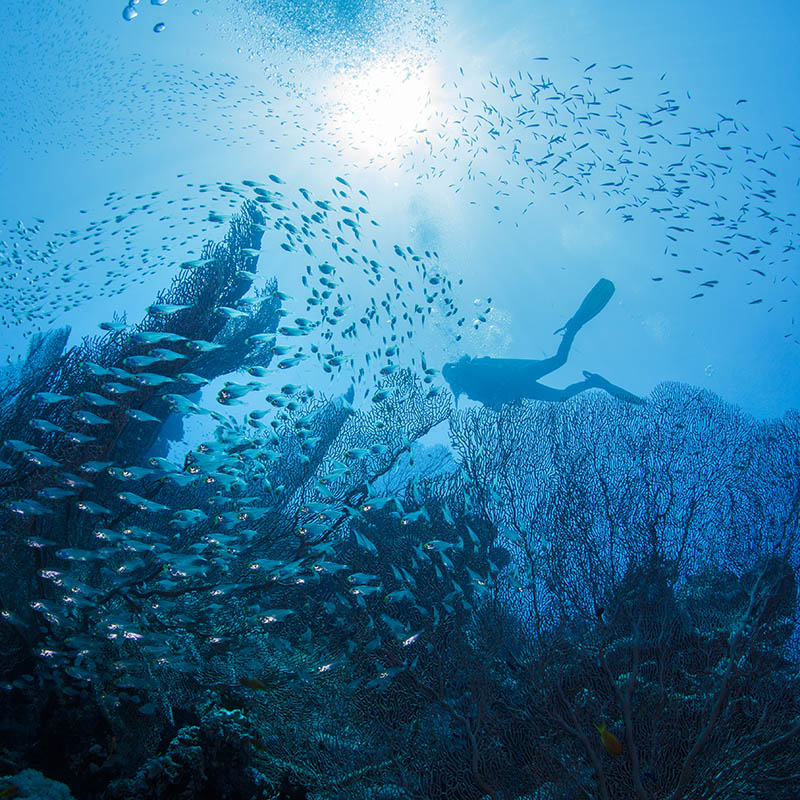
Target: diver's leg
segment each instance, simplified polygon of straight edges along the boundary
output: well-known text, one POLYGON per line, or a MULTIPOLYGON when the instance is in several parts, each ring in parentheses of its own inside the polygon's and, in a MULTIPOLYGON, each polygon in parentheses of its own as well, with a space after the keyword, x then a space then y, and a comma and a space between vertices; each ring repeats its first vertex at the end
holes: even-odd
MULTIPOLYGON (((614 284, 609 280, 604 278, 599 280, 586 296, 577 311, 557 333, 563 330, 564 334, 561 342, 555 355, 547 359, 540 360, 536 369, 537 379, 565 365, 575 336, 579 329, 602 311, 612 297, 615 290, 614 284)), ((575 393, 584 390, 579 388, 575 393)))
POLYGON ((532 399, 550 402, 563 402, 584 391, 591 389, 603 389, 616 398, 635 404, 644 404, 645 400, 611 383, 598 374, 583 371, 585 379, 569 385, 562 389, 557 389, 537 383, 535 387, 535 391, 525 396, 532 399))
POLYGON ((560 330, 575 333, 604 309, 613 295, 615 290, 614 284, 609 279, 601 278, 594 286, 585 297, 577 311, 560 330))
POLYGON ((527 398, 547 402, 562 402, 567 400, 577 394, 591 388, 597 388, 596 384, 589 380, 584 380, 570 385, 562 389, 558 389, 544 385, 539 383, 535 384, 535 389, 526 396, 527 398))
POLYGON ((584 369, 583 374, 586 378, 586 382, 590 382, 593 388, 601 388, 613 396, 624 401, 636 404, 645 404, 645 399, 625 390, 609 381, 598 374, 589 372, 584 369))
POLYGON ((535 378, 536 380, 558 369, 566 364, 571 346, 574 340, 577 329, 571 330, 565 326, 563 337, 555 355, 551 357, 532 362, 532 371, 535 371, 535 378))

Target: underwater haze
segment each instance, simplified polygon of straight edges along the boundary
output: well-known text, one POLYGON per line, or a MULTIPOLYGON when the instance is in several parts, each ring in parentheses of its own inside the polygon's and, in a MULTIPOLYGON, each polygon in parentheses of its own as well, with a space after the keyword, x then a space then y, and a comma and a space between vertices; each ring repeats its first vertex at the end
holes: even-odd
POLYGON ((793 3, 535 3, 471 0, 21 0, 3 7, 0 22, 0 798, 359 800, 796 800, 800 795, 800 357, 800 47, 800 10, 793 3))

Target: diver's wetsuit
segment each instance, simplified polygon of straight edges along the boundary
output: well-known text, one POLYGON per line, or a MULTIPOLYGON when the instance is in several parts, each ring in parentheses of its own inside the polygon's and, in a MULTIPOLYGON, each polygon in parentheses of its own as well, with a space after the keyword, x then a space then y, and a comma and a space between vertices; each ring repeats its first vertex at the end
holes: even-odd
POLYGON ((575 336, 578 330, 601 311, 607 304, 614 292, 614 284, 609 280, 601 278, 587 295, 577 312, 563 327, 564 335, 555 355, 545 359, 506 359, 486 357, 474 359, 466 357, 457 362, 445 364, 442 373, 456 396, 464 392, 472 399, 494 408, 524 398, 555 402, 563 401, 587 389, 600 388, 627 402, 644 403, 642 399, 611 383, 598 374, 584 371, 584 380, 560 389, 545 386, 538 382, 540 378, 563 366, 566 362, 575 336))

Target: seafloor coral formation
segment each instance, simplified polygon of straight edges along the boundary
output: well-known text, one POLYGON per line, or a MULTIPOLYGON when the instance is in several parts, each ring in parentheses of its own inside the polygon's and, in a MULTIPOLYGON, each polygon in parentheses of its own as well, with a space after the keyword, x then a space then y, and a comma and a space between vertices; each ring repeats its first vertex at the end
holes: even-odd
POLYGON ((280 321, 280 295, 274 282, 246 309, 221 319, 211 309, 232 307, 250 285, 261 224, 258 208, 247 205, 222 245, 208 246, 203 264, 181 276, 138 324, 64 350, 68 333, 57 330, 33 340, 28 361, 7 377, 0 403, 4 455, 0 593, 0 764, 16 779, 36 768, 82 798, 311 798, 336 800, 574 798, 796 798, 800 718, 798 660, 797 553, 800 500, 800 416, 758 423, 708 393, 664 383, 640 406, 591 392, 559 405, 530 402, 456 412, 450 394, 430 390, 430 370, 387 369, 367 410, 353 406, 353 391, 331 399, 303 385, 270 386, 265 409, 254 408, 242 423, 216 409, 265 387, 227 381, 212 409, 195 391, 203 383, 246 366, 262 376, 273 355, 269 337, 280 321), (166 414, 200 416, 214 422, 206 442, 163 449, 166 414), (452 448, 425 448, 419 440, 447 421, 452 448))
POLYGON ((75 800, 65 784, 49 779, 34 769, 26 769, 15 775, 0 777, 0 796, 4 797, 34 800, 75 800))

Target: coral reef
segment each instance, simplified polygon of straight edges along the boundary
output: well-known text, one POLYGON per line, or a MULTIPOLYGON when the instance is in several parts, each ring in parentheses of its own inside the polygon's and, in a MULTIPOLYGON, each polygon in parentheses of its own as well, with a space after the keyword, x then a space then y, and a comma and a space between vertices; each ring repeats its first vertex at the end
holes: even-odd
POLYGON ((70 792, 68 787, 62 783, 47 778, 38 771, 31 769, 26 769, 15 775, 0 777, 0 796, 19 798, 19 800, 75 800, 70 792))
POLYGON ((142 766, 133 778, 112 782, 104 796, 109 800, 122 800, 133 797, 151 798, 155 800, 193 800, 204 797, 214 797, 223 800, 247 800, 264 797, 269 784, 252 765, 255 759, 255 739, 242 712, 221 710, 208 713, 198 725, 182 727, 169 743, 164 754, 154 757, 142 766))
POLYGON ((252 302, 233 308, 250 285, 263 223, 258 207, 246 205, 227 236, 157 299, 142 322, 64 350, 69 332, 61 329, 33 339, 27 363, 7 374, 0 403, 3 450, 0 596, 0 758, 8 773, 27 766, 65 783, 79 800, 189 798, 350 800, 621 797, 714 800, 764 796, 794 800, 799 784, 800 684, 798 677, 798 535, 800 531, 800 415, 755 421, 708 393, 675 384, 661 384, 643 404, 622 403, 601 393, 585 393, 562 404, 530 402, 458 412, 450 394, 431 387, 432 370, 389 367, 367 403, 354 407, 354 389, 332 398, 300 384, 273 385, 271 341, 283 311, 274 281, 252 302), (176 442, 168 457, 152 455, 168 414, 208 418, 210 431, 199 444, 176 442), (270 384, 225 382, 213 406, 191 397, 199 385, 244 367, 270 384), (242 420, 218 410, 256 391, 262 395, 242 420), (420 440, 441 424, 449 424, 451 447, 424 448, 420 440))

